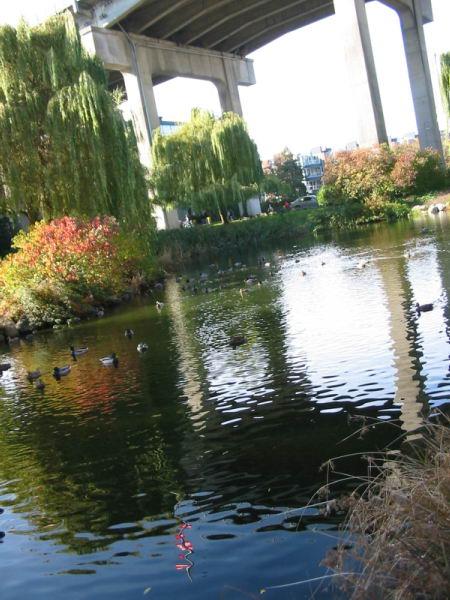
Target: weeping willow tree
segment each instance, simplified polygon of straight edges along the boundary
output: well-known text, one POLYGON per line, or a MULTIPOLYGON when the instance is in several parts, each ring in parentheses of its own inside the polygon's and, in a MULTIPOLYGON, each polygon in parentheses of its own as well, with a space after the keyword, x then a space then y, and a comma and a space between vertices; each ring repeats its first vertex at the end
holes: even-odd
POLYGON ((164 136, 158 130, 154 135, 152 149, 153 166, 152 175, 152 184, 157 201, 164 205, 176 205, 189 207, 196 211, 206 210, 219 213, 223 221, 226 221, 227 209, 254 194, 263 175, 259 155, 255 144, 250 138, 243 119, 233 113, 226 113, 220 118, 216 118, 211 113, 196 109, 192 111, 191 119, 171 135, 164 136))
POLYGON ((440 60, 441 64, 441 88, 448 119, 450 119, 450 52, 449 52, 442 55, 440 60))
POLYGON ((32 221, 41 218, 49 219, 64 215, 114 215, 121 223, 135 224, 150 223, 149 202, 144 170, 139 162, 136 143, 132 129, 123 119, 115 96, 108 92, 106 73, 98 59, 92 57, 83 50, 73 16, 69 13, 53 17, 41 25, 33 28, 22 22, 17 29, 7 26, 0 27, 0 189, 0 210, 11 214, 26 213, 32 221))

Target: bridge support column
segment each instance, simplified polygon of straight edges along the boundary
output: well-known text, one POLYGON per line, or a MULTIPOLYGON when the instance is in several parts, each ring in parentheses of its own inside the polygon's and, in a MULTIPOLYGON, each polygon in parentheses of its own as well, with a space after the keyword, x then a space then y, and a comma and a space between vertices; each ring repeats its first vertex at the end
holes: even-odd
POLYGON ((153 85, 147 86, 144 82, 140 81, 138 75, 128 72, 122 72, 126 90, 128 103, 131 114, 139 152, 140 162, 148 169, 150 165, 151 149, 151 141, 152 131, 154 127, 159 125, 159 121, 156 110, 156 105, 153 92, 153 85))
POLYGON ((238 85, 232 66, 225 58, 223 62, 224 79, 215 82, 219 95, 222 112, 233 112, 242 117, 243 113, 240 99, 238 85))
POLYGON ((431 147, 439 151, 443 157, 442 143, 438 124, 435 104, 424 33, 421 6, 419 0, 412 0, 412 10, 407 8, 399 13, 408 70, 415 112, 420 144, 421 148, 431 147))
POLYGON ((255 78, 252 61, 221 52, 189 46, 180 46, 172 42, 158 40, 114 30, 86 27, 81 34, 82 43, 89 52, 101 58, 106 69, 122 72, 133 118, 141 159, 144 165, 149 166, 152 132, 160 125, 153 90, 153 82, 163 81, 175 77, 185 77, 209 81, 213 82, 218 88, 222 110, 242 114, 238 85, 248 86, 255 84, 255 78))
POLYGON ((335 13, 339 22, 345 46, 345 53, 349 76, 349 85, 356 104, 356 115, 358 130, 358 142, 363 146, 370 146, 374 144, 388 142, 383 112, 369 30, 365 5, 365 0, 334 0, 335 13))

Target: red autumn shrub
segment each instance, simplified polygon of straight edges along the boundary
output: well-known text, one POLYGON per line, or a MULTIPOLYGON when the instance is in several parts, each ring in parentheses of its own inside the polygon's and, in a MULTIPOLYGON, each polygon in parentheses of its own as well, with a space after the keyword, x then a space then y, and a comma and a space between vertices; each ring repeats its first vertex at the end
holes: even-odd
POLYGON ((392 183, 389 176, 393 166, 394 160, 392 152, 388 146, 383 145, 372 149, 358 149, 350 151, 339 151, 325 162, 324 183, 330 192, 332 190, 338 203, 347 202, 356 202, 363 203, 372 197, 392 194, 392 183))
POLYGON ((421 194, 442 188, 445 183, 445 174, 441 162, 441 158, 438 152, 431 149, 421 150, 415 145, 404 144, 394 149, 395 163, 391 176, 392 181, 399 195, 421 194))
POLYGON ((413 194, 420 194, 442 188, 445 184, 445 172, 438 153, 431 149, 422 150, 416 145, 405 144, 392 149, 385 145, 372 148, 338 152, 326 161, 324 176, 324 191, 318 195, 322 204, 342 204, 354 202, 360 203, 374 209, 379 208, 387 201, 413 194))
POLYGON ((65 319, 74 314, 82 314, 88 307, 124 290, 139 267, 141 251, 139 243, 123 236, 115 219, 110 217, 97 218, 90 220, 65 217, 48 223, 42 222, 36 223, 28 233, 21 232, 14 239, 14 248, 18 251, 6 257, 0 264, 0 315, 16 319, 26 315, 34 325, 51 323, 58 319, 65 319))

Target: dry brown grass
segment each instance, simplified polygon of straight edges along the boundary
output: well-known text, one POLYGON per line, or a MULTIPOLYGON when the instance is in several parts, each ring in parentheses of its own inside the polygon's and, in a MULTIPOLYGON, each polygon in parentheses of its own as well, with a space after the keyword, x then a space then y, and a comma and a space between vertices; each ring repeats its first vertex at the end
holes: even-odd
POLYGON ((350 506, 345 524, 346 540, 328 554, 324 564, 341 577, 337 577, 351 600, 438 600, 450 598, 450 427, 448 420, 443 424, 428 424, 422 441, 407 454, 368 457, 369 467, 367 482, 362 482, 363 490, 360 497, 354 496, 345 503, 350 506))

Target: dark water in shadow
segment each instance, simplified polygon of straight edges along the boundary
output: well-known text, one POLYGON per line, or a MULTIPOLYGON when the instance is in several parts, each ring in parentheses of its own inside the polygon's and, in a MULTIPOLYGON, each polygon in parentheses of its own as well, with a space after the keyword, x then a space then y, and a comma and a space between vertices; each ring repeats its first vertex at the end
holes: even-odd
MULTIPOLYGON (((210 294, 185 292, 173 279, 159 298, 167 304, 159 314, 152 300, 71 329, 35 335, 35 339, 0 351, 0 362, 11 361, 14 367, 0 378, 0 528, 6 534, 0 541, 1 598, 128 599, 136 598, 235 599, 260 597, 260 589, 326 574, 320 563, 327 549, 336 544, 337 523, 312 509, 302 509, 327 476, 319 466, 333 456, 399 446, 398 435, 414 431, 424 416, 450 402, 449 357, 450 229, 444 216, 429 223, 430 232, 420 233, 421 224, 408 223, 377 227, 328 241, 264 254, 271 267, 257 267, 257 256, 224 258, 221 271, 237 260, 248 264, 218 277, 216 267, 203 266, 210 278, 196 287, 210 289, 210 294), (69 363, 68 344, 87 345, 91 350, 72 365, 72 372, 58 382, 51 377, 52 367, 69 363), (26 379, 26 370, 44 370, 45 392, 38 392, 26 379), (102 366, 98 359, 113 350, 121 357, 118 369, 102 366), (435 311, 416 316, 414 302, 435 302, 435 311), (249 343, 234 350, 228 344, 232 334, 245 334, 249 343), (263 286, 245 286, 244 279, 251 273, 263 281, 263 286), (140 356, 135 348, 140 341, 148 342, 150 351, 140 356), (127 326, 137 331, 132 341, 122 335, 127 326), (361 416, 369 426, 360 436, 361 416)), ((309 598, 318 585, 268 590, 267 599, 309 598)), ((364 474, 367 464, 356 455, 343 461, 340 468, 352 474, 364 474)), ((335 590, 322 585, 314 598, 337 598, 335 590)))

